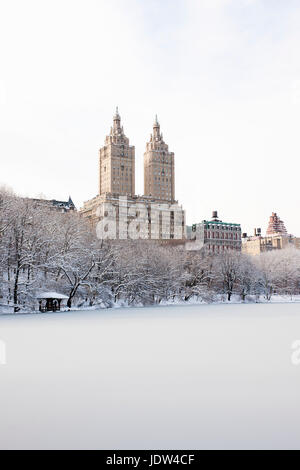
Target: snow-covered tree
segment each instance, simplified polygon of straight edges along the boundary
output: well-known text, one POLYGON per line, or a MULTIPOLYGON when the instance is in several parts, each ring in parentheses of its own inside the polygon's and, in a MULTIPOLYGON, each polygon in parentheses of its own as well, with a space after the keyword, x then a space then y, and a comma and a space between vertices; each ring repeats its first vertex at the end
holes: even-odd
POLYGON ((17 197, 3 188, 0 192, 0 295, 1 303, 13 307, 15 312, 24 309, 33 309, 36 302, 36 295, 43 291, 56 291, 68 295, 68 306, 93 305, 97 304, 109 307, 115 302, 121 301, 130 305, 149 305, 165 301, 188 300, 193 297, 206 301, 213 301, 216 295, 225 294, 229 302, 233 294, 237 294, 244 301, 249 294, 263 295, 269 301, 274 293, 294 295, 300 293, 300 250, 293 249, 275 250, 253 258, 234 251, 214 256, 203 250, 196 252, 185 251, 184 247, 165 246, 151 240, 131 241, 107 241, 99 240, 87 221, 75 212, 65 214, 53 210, 46 204, 31 200, 17 197))

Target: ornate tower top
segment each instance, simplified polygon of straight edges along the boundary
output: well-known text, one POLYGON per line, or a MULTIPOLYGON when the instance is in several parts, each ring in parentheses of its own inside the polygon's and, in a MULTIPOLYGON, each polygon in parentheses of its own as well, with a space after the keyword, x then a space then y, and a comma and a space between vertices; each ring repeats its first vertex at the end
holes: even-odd
POLYGON ((158 141, 162 141, 162 136, 160 132, 160 124, 159 124, 157 115, 156 114, 155 119, 153 126, 153 136, 150 137, 152 137, 151 140, 158 141))
POLYGON ((113 119, 113 123, 112 134, 114 135, 118 134, 118 135, 123 133, 123 129, 121 126, 121 118, 120 116, 118 107, 116 107, 116 111, 114 116, 113 119))
POLYGON ((116 110, 114 117, 114 120, 118 120, 116 119, 120 120, 121 119, 119 113, 119 109, 117 105, 116 110))

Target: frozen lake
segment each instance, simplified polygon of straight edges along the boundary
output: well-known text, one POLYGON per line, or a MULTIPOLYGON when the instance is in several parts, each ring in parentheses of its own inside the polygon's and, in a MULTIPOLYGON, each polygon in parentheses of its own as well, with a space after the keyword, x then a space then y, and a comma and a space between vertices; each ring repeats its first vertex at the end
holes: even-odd
POLYGON ((0 316, 0 341, 2 345, 2 360, 6 365, 0 363, 0 449, 54 448, 105 449, 179 449, 244 448, 300 448, 300 366, 293 365, 291 359, 293 342, 300 339, 300 304, 250 304, 242 305, 179 306, 154 308, 109 310, 15 317, 0 316))

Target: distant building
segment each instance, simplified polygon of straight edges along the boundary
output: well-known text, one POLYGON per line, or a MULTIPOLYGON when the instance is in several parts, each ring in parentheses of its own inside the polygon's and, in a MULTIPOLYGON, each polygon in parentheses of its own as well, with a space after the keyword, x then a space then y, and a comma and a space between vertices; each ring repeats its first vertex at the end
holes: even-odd
POLYGON ((189 249, 193 250, 193 243, 195 247, 194 249, 198 249, 203 248, 210 253, 215 254, 221 254, 232 250, 241 251, 241 226, 237 223, 224 222, 218 218, 218 212, 214 211, 211 220, 205 220, 198 224, 196 224, 191 227, 187 227, 188 238, 192 240, 189 245, 189 249))
POLYGON ((265 252, 293 247, 300 249, 300 239, 292 235, 289 235, 283 222, 274 211, 269 220, 266 236, 262 236, 262 232, 260 228, 254 230, 254 235, 250 236, 243 234, 242 251, 243 253, 255 256, 265 252))
POLYGON ((106 137, 104 146, 99 150, 99 195, 86 202, 80 210, 81 215, 89 220, 91 224, 98 227, 107 224, 104 237, 120 239, 135 238, 158 240, 185 240, 185 212, 175 199, 174 168, 174 154, 169 151, 160 131, 160 126, 156 117, 153 127, 153 132, 147 145, 144 157, 144 183, 145 195, 139 196, 135 194, 135 147, 129 145, 129 139, 125 136, 119 112, 117 108, 109 136, 106 137))
POLYGON ((288 234, 283 221, 278 217, 277 213, 273 212, 269 220, 269 224, 267 229, 266 236, 280 235, 284 236, 288 234))
POLYGON ((298 244, 300 240, 296 238, 291 235, 280 235, 268 236, 264 237, 256 233, 252 236, 247 237, 247 234, 244 234, 242 246, 242 252, 254 256, 264 252, 275 250, 282 249, 294 246, 299 248, 298 244))
POLYGON ((70 196, 68 201, 65 201, 51 200, 32 198, 34 199, 29 199, 37 205, 40 206, 48 207, 52 210, 57 210, 55 211, 66 213, 70 211, 76 211, 76 208, 70 196))

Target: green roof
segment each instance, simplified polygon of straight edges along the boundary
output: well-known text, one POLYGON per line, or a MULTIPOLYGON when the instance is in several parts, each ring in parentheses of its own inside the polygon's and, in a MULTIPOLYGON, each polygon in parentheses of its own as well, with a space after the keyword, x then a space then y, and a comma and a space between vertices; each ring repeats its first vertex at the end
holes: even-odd
POLYGON ((219 225, 238 226, 240 227, 240 224, 234 223, 230 223, 219 221, 211 221, 203 220, 202 223, 209 224, 219 225))

